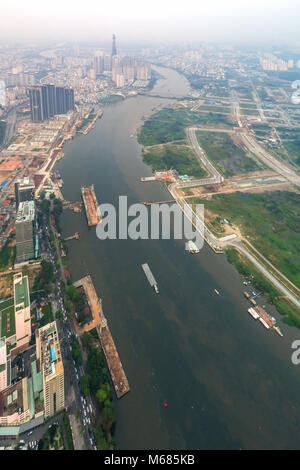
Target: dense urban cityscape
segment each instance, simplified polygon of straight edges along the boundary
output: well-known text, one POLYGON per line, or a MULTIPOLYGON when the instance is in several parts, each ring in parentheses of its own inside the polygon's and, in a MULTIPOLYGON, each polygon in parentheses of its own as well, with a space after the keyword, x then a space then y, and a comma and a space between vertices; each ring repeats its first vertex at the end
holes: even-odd
POLYGON ((300 430, 297 418, 299 409, 297 361, 293 356, 300 329, 300 43, 245 43, 191 40, 124 42, 117 31, 100 41, 0 40, 0 450, 91 450, 180 449, 299 449, 300 430), (160 236, 131 238, 123 235, 100 240, 97 230, 106 220, 101 204, 117 205, 120 197, 126 195, 131 208, 138 202, 149 215, 172 204, 196 227, 193 214, 200 203, 205 209, 200 223, 205 244, 202 249, 194 241, 160 236))

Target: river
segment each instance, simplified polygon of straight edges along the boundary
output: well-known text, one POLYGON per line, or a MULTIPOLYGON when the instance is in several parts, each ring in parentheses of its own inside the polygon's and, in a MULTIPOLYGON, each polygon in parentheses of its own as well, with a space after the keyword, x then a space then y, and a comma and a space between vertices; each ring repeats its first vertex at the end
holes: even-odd
MULTIPOLYGON (((116 440, 118 449, 193 449, 254 448, 261 449, 298 448, 300 435, 299 417, 300 411, 300 368, 291 363, 291 342, 300 337, 299 331, 279 322, 285 337, 281 338, 252 319, 247 312, 249 304, 244 298, 241 277, 227 261, 225 255, 216 255, 206 244, 198 256, 185 253, 183 240, 98 240, 95 229, 88 229, 84 209, 80 214, 64 211, 62 222, 63 236, 79 231, 81 240, 69 242, 69 254, 72 277, 74 281, 90 272, 99 295, 132 391, 116 403, 116 440), (140 265, 147 261, 159 285, 160 294, 156 295, 148 283, 140 265), (214 293, 215 288, 220 291, 220 296, 214 293)), ((130 137, 154 109, 167 103, 165 99, 140 96, 104 107, 104 115, 87 136, 79 136, 68 142, 64 149, 65 157, 57 164, 64 181, 63 192, 66 200, 81 201, 80 186, 94 184, 98 202, 117 204, 119 195, 127 195, 129 204, 134 202, 167 200, 171 197, 161 183, 141 183, 139 177, 150 175, 152 171, 141 160, 141 148, 135 137, 130 137)), ((188 82, 175 71, 160 68, 159 72, 166 77, 157 82, 153 92, 160 95, 187 96, 188 82)))

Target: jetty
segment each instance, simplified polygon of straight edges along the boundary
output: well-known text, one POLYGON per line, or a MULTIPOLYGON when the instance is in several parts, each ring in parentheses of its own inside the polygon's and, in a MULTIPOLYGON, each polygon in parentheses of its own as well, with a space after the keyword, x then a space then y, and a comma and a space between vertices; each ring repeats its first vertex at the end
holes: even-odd
POLYGON ((74 232, 76 233, 72 235, 65 238, 64 240, 67 241, 75 239, 79 240, 77 239, 81 238, 79 237, 79 233, 78 232, 74 232))

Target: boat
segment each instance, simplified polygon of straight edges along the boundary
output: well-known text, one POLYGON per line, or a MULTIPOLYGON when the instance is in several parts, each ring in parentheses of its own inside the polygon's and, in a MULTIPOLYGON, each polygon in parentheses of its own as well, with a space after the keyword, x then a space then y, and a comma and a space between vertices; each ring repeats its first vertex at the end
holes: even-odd
POLYGON ((188 241, 186 245, 186 249, 190 252, 188 253, 196 254, 194 253, 199 253, 200 250, 198 248, 196 244, 192 241, 188 241))
POLYGON ((157 294, 159 293, 157 282, 154 277, 150 269, 148 264, 146 263, 145 263, 141 265, 147 278, 151 286, 151 288, 152 286, 157 294))
POLYGON ((214 289, 215 293, 218 295, 221 293, 216 289, 214 289))

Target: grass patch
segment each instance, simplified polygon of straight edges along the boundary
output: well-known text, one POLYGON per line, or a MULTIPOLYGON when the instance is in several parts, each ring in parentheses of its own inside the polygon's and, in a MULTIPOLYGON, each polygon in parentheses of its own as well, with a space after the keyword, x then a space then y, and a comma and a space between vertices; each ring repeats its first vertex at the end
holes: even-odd
POLYGON ((15 246, 10 246, 8 240, 0 252, 0 269, 5 269, 12 265, 13 265, 14 262, 16 249, 15 246))
POLYGON ((198 141, 206 153, 209 159, 213 161, 224 176, 228 177, 237 174, 260 170, 260 168, 253 159, 247 157, 245 151, 236 145, 230 135, 225 132, 224 133, 204 132, 200 131, 196 133, 198 141))
POLYGON ((232 223, 239 226, 244 234, 248 236, 250 242, 276 267, 289 279, 300 288, 300 195, 295 193, 284 191, 275 191, 258 194, 244 193, 238 192, 231 194, 216 195, 209 201, 205 201, 205 206, 215 214, 226 218, 232 223))
POLYGON ((194 112, 188 109, 180 109, 166 108, 154 114, 148 119, 145 122, 138 133, 138 142, 145 146, 150 146, 170 142, 176 140, 180 140, 185 138, 185 128, 191 125, 201 124, 204 125, 220 125, 229 127, 233 125, 228 116, 220 114, 208 113, 207 114, 194 112))
POLYGON ((171 144, 162 146, 161 148, 150 149, 143 152, 143 161, 147 164, 151 166, 153 170, 160 170, 172 168, 176 169, 179 174, 192 176, 200 178, 204 177, 207 173, 201 166, 194 153, 190 148, 171 144))
POLYGON ((116 94, 112 94, 104 97, 100 97, 99 100, 99 102, 104 103, 113 103, 124 100, 124 97, 120 95, 116 94))

